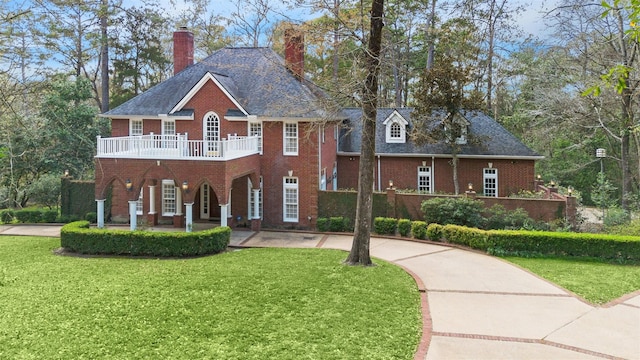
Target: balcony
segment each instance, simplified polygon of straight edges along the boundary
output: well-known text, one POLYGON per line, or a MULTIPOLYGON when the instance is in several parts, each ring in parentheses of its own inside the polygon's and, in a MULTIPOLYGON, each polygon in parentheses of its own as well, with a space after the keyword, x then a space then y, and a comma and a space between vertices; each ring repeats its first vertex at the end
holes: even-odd
POLYGON ((187 134, 165 135, 156 135, 152 133, 148 135, 117 137, 103 138, 99 136, 97 140, 97 158, 145 159, 164 160, 196 160, 227 161, 260 153, 260 138, 255 136, 245 137, 229 135, 227 139, 219 141, 189 140, 187 134))

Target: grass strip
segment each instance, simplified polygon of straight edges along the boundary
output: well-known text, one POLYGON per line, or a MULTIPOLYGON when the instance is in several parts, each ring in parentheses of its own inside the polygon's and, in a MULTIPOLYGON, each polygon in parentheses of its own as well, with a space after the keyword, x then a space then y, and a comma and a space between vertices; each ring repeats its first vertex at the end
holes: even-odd
POLYGON ((603 304, 640 289, 640 265, 613 264, 594 259, 556 258, 539 258, 505 257, 505 259, 526 269, 576 294, 594 304, 603 304))

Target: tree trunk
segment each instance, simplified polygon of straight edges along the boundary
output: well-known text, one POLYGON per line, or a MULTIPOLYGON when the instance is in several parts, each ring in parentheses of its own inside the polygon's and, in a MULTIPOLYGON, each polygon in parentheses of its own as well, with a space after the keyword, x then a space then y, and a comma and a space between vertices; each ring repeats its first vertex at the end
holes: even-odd
POLYGON ((101 112, 107 112, 109 109, 109 84, 108 65, 109 65, 107 28, 108 24, 108 0, 102 0, 102 7, 100 17, 101 39, 101 89, 101 112))
POLYGON ((369 37, 368 48, 366 55, 366 68, 367 74, 363 94, 363 123, 361 153, 359 167, 359 177, 355 230, 351 251, 345 262, 351 265, 371 265, 370 250, 370 240, 373 196, 375 153, 375 134, 376 130, 378 77, 379 71, 383 21, 384 0, 373 0, 371 12, 371 25, 369 37))

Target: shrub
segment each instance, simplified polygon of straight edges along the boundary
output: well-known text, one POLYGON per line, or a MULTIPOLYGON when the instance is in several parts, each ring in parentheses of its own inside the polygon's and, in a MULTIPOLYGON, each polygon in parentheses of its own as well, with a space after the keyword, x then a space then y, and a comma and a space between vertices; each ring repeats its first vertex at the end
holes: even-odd
POLYGON ((153 232, 100 229, 89 229, 89 221, 78 221, 63 226, 61 230, 61 246, 69 251, 87 254, 102 254, 163 257, 178 257, 202 255, 223 252, 227 247, 230 240, 231 229, 227 227, 218 227, 208 230, 196 232, 153 232))
POLYGON ((406 237, 408 236, 411 230, 411 221, 408 219, 400 219, 399 221, 398 219, 397 227, 398 231, 401 236, 406 237))
POLYGON ((334 232, 342 232, 349 231, 350 229, 350 222, 348 218, 342 217, 330 217, 329 220, 329 231, 334 232))
POLYGON ((0 212, 0 222, 4 224, 12 223, 15 220, 14 211, 10 209, 5 209, 1 211, 0 212))
POLYGON ((97 223, 97 213, 95 212, 89 212, 85 214, 85 220, 90 222, 91 223, 97 223))
POLYGON ((528 213, 524 209, 520 208, 510 211, 500 204, 496 204, 486 210, 487 217, 484 229, 519 229, 534 226, 535 221, 529 217, 528 213))
POLYGON ((619 235, 636 236, 640 236, 640 219, 634 219, 629 224, 613 226, 607 228, 607 234, 619 235))
POLYGON ((42 212, 41 221, 47 223, 53 223, 57 221, 58 215, 59 214, 57 210, 46 210, 42 212))
POLYGON ((489 247, 488 236, 486 231, 457 225, 450 225, 442 226, 442 235, 447 242, 465 246, 472 248, 486 251, 489 247))
POLYGON ((413 237, 417 239, 426 239, 427 237, 427 223, 423 221, 413 221, 411 225, 411 232, 413 237))
POLYGON ((604 226, 607 227, 617 226, 626 224, 630 221, 630 217, 628 212, 623 209, 616 207, 610 207, 606 212, 603 221, 604 226))
POLYGON ((465 197, 449 197, 445 198, 435 198, 423 201, 421 205, 421 209, 425 216, 425 221, 429 223, 447 224, 451 224, 474 227, 480 227, 483 223, 484 219, 481 214, 483 210, 484 204, 481 200, 476 200, 465 197))
POLYGON ((395 235, 397 227, 398 220, 394 218, 376 217, 374 220, 374 232, 378 234, 389 235, 395 235))
POLYGON ((316 224, 318 231, 323 232, 328 232, 329 230, 329 220, 326 218, 318 218, 316 224))
POLYGON ((427 238, 433 241, 441 241, 442 239, 442 231, 443 225, 438 224, 434 223, 432 223, 427 226, 426 233, 427 238))
POLYGON ((41 222, 42 214, 41 210, 22 209, 14 212, 15 217, 19 223, 37 223, 41 222))

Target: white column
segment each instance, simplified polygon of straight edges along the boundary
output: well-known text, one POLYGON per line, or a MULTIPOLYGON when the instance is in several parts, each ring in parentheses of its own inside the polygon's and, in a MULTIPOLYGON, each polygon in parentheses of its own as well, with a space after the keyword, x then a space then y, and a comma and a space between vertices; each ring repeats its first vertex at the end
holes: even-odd
POLYGON ((97 224, 98 228, 104 228, 104 218, 105 210, 104 212, 105 199, 101 199, 103 200, 96 200, 97 206, 97 224))
POLYGON ((221 226, 227 226, 228 222, 227 221, 228 211, 227 213, 228 208, 228 204, 220 204, 221 211, 220 214, 221 222, 221 226))
POLYGON ((130 225, 130 230, 132 231, 136 230, 137 226, 137 200, 131 200, 133 201, 129 201, 129 205, 130 225))
POLYGON ((260 211, 260 205, 259 201, 260 197, 260 189, 253 189, 254 204, 253 215, 254 215, 253 218, 256 219, 260 219, 260 214, 259 209, 260 211))
POLYGON ((186 232, 192 232, 193 218, 193 204, 195 203, 185 203, 185 214, 186 232))
POLYGON ((182 200, 182 193, 180 188, 176 187, 175 191, 176 195, 176 209, 175 215, 182 215, 182 205, 183 207, 182 200))
POLYGON ((156 185, 150 185, 149 188, 149 214, 154 214, 156 213, 156 209, 155 198, 156 194, 155 189, 156 189, 156 185))

